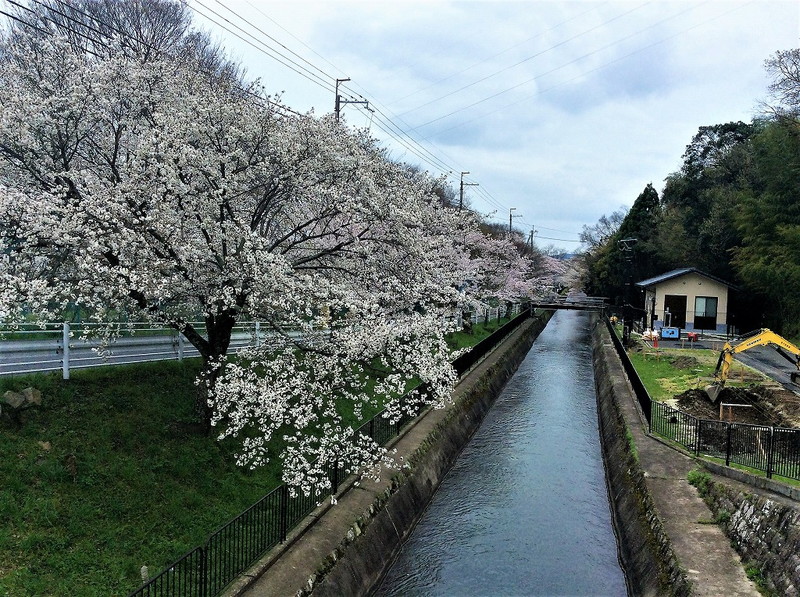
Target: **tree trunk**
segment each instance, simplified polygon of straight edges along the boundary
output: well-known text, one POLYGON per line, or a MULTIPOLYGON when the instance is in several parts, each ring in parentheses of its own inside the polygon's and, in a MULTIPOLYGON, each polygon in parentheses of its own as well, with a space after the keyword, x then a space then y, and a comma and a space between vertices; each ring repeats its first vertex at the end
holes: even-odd
POLYGON ((201 431, 206 435, 210 435, 212 427, 211 423, 214 412, 213 396, 216 384, 222 372, 220 360, 227 355, 233 328, 236 322, 235 316, 229 311, 224 311, 215 315, 206 317, 205 323, 208 339, 203 338, 191 325, 179 330, 198 351, 203 359, 203 368, 201 374, 202 383, 198 385, 195 401, 195 409, 201 431))

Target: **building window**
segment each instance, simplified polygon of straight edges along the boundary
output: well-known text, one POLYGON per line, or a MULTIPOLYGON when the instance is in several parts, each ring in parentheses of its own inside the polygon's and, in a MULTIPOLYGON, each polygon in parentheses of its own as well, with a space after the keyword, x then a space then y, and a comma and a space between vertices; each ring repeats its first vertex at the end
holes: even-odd
POLYGON ((715 330, 717 326, 717 317, 718 297, 704 297, 698 296, 695 300, 695 312, 694 325, 695 329, 704 329, 715 330))

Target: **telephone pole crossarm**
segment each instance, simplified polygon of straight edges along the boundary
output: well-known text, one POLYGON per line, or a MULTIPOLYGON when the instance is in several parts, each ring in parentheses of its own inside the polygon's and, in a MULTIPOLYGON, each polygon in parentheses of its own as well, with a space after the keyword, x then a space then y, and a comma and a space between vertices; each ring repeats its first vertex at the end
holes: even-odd
POLYGON ((464 175, 471 173, 468 171, 463 171, 459 173, 461 174, 460 181, 460 191, 459 210, 463 209, 464 195, 464 186, 479 186, 479 183, 464 183, 464 175))
POLYGON ((516 211, 516 208, 512 207, 513 208, 509 208, 509 231, 508 229, 509 237, 512 233, 513 219, 515 217, 522 217, 522 215, 520 214, 514 214, 511 212, 516 211))
POLYGON ((335 87, 335 105, 334 112, 337 123, 340 119, 340 113, 342 105, 351 104, 357 104, 364 105, 369 111, 369 104, 368 100, 345 100, 339 93, 339 83, 350 81, 350 78, 337 79, 335 87))

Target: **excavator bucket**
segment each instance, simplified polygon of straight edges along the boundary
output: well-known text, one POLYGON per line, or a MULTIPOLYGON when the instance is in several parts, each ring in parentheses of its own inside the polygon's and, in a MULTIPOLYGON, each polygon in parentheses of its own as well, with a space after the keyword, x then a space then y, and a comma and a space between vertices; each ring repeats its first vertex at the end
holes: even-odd
POLYGON ((721 384, 716 383, 710 385, 705 388, 706 393, 713 404, 716 404, 719 398, 719 396, 724 386, 721 384))

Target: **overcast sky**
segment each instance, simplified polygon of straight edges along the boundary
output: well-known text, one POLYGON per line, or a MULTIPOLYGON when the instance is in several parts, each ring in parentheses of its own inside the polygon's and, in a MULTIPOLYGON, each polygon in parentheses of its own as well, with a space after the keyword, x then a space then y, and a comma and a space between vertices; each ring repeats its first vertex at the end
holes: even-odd
POLYGON ((283 102, 296 111, 333 112, 335 78, 351 78, 339 88, 344 100, 368 100, 372 113, 355 103, 343 103, 340 114, 350 127, 369 127, 397 159, 420 165, 434 174, 446 173, 457 190, 461 171, 468 171, 466 195, 474 209, 507 224, 511 207, 518 216, 513 224, 527 235, 535 226, 537 246, 552 244, 574 251, 581 228, 624 206, 629 207, 650 181, 660 193, 666 176, 680 168, 682 152, 700 126, 750 119, 757 115, 769 82, 763 63, 775 51, 798 47, 800 32, 800 1, 746 1, 491 1, 379 0, 354 2, 322 1, 189 0, 199 26, 211 32, 269 93, 282 93, 283 102))

